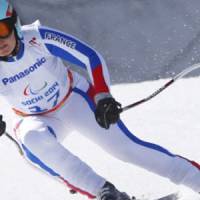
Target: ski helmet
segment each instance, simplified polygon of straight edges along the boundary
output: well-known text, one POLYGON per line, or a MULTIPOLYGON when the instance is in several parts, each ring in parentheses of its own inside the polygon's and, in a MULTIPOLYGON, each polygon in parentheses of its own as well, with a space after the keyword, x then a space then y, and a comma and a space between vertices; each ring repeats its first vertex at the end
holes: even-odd
POLYGON ((15 10, 10 3, 6 0, 0 0, 0 22, 6 22, 4 23, 8 25, 8 30, 12 30, 14 27, 14 29, 16 33, 18 38, 21 39, 22 39, 22 35, 21 28, 20 20, 15 10))

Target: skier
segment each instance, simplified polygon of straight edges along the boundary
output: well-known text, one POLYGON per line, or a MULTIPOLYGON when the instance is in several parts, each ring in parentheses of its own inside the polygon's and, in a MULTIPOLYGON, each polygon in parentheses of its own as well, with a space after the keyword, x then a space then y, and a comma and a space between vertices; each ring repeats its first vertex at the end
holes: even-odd
MULTIPOLYGON (((51 28, 41 26, 37 22, 29 25, 20 26, 20 20, 12 6, 5 0, 0 0, 0 90, 2 98, 5 98, 16 115, 17 123, 15 127, 16 136, 27 160, 45 171, 49 174, 62 180, 72 189, 86 195, 90 198, 96 198, 100 200, 130 200, 130 197, 125 193, 118 190, 114 185, 104 178, 99 175, 84 162, 77 157, 65 147, 62 144, 63 139, 71 132, 75 129, 81 134, 90 139, 106 151, 115 157, 123 161, 139 166, 169 179, 177 184, 182 184, 189 187, 198 193, 200 190, 200 168, 199 164, 172 153, 160 146, 150 143, 141 140, 128 130, 121 120, 119 115, 121 106, 110 93, 109 77, 106 65, 100 54, 86 44, 77 39, 72 36, 51 28), (62 60, 75 64, 87 72, 90 79, 89 81, 79 74, 71 70, 63 64, 62 60)), ((0 135, 3 135, 6 129, 6 124, 0 116, 0 135)))

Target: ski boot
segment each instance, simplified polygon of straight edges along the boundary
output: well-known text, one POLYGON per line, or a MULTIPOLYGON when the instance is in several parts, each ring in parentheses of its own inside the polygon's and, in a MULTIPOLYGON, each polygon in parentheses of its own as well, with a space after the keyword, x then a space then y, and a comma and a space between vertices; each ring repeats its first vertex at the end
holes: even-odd
POLYGON ((98 193, 96 197, 97 200, 131 200, 133 199, 129 197, 125 192, 121 192, 116 189, 114 185, 108 182, 107 181, 98 193))

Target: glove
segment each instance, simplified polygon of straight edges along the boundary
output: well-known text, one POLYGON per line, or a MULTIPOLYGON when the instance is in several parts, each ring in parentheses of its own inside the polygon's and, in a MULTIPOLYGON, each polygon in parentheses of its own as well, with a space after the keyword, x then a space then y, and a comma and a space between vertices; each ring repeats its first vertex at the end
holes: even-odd
POLYGON ((6 128, 6 124, 2 119, 2 117, 4 116, 0 115, 0 136, 2 136, 5 132, 6 128))
POLYGON ((96 120, 100 126, 106 129, 107 129, 111 126, 110 125, 115 123, 119 120, 119 116, 121 111, 121 104, 119 102, 115 101, 115 99, 111 97, 107 97, 109 98, 105 98, 98 101, 95 112, 95 116, 96 120))

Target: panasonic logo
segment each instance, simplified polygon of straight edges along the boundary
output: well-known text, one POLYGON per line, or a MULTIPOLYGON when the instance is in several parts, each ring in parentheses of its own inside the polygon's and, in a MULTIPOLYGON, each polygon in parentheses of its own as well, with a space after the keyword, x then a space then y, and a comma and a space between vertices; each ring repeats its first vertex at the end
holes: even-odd
POLYGON ((16 82, 21 79, 27 76, 36 70, 46 62, 46 58, 44 57, 40 58, 42 59, 37 59, 36 63, 29 67, 23 71, 19 72, 19 73, 14 75, 14 76, 3 78, 2 81, 4 85, 12 84, 12 83, 16 82))

